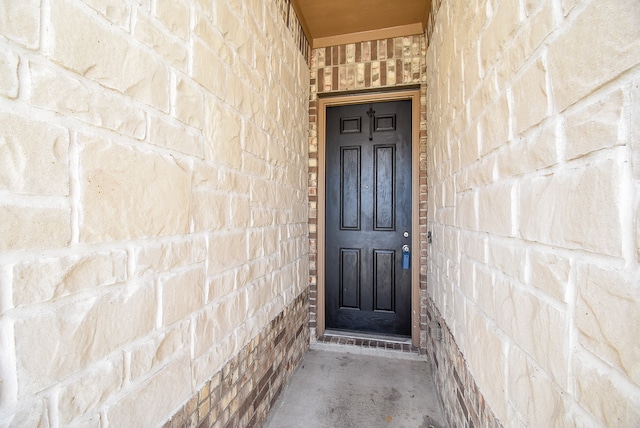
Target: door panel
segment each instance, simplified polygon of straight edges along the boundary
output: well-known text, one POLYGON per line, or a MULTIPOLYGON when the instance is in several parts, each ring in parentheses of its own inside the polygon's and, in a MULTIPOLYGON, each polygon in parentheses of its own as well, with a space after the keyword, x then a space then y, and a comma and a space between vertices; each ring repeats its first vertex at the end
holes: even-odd
POLYGON ((411 243, 411 100, 328 107, 326 117, 326 198, 325 311, 327 328, 392 334, 411 335, 411 271, 402 268, 402 246, 411 243))

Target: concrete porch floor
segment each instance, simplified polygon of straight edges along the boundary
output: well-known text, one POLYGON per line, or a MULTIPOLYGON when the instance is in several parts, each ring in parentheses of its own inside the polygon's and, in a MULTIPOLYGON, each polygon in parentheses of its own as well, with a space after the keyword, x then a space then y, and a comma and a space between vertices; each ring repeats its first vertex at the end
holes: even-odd
POLYGON ((431 365, 424 358, 415 354, 362 348, 351 346, 314 343, 307 353, 278 398, 265 424, 265 428, 311 428, 374 427, 440 428, 444 426, 444 416, 436 393, 431 365))

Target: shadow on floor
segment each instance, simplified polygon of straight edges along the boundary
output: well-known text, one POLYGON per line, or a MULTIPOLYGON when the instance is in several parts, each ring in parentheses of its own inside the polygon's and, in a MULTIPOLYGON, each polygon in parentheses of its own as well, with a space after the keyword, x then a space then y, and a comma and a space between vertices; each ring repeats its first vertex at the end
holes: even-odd
POLYGON ((400 352, 369 353, 361 348, 336 345, 326 346, 312 348, 304 357, 274 406, 265 425, 266 428, 314 428, 373 427, 440 428, 444 426, 442 410, 436 393, 431 366, 426 360, 414 354, 407 355, 400 352))

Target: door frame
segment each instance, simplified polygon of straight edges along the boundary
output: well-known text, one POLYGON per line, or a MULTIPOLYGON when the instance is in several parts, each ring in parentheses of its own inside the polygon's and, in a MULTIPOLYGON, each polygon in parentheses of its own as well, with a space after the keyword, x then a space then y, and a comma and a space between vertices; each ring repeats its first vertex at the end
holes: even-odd
POLYGON ((412 113, 411 148, 412 185, 411 224, 412 228, 411 247, 412 256, 411 271, 411 340, 413 346, 419 347, 420 339, 420 290, 419 285, 420 263, 419 194, 420 104, 420 89, 386 91, 384 92, 366 93, 342 95, 319 98, 318 103, 318 157, 317 230, 317 290, 316 329, 318 337, 324 335, 326 327, 325 308, 325 238, 325 201, 326 189, 325 185, 326 175, 326 111, 327 107, 390 101, 410 100, 412 113))

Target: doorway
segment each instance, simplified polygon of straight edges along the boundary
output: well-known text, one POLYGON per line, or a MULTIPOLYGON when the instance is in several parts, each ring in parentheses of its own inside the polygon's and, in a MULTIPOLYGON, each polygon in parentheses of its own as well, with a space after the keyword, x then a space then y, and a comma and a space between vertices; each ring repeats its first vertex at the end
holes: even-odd
POLYGON ((419 270, 418 210, 419 90, 409 90, 386 93, 364 94, 327 98, 319 100, 318 239, 318 295, 317 334, 322 336, 326 329, 385 335, 410 336, 414 347, 419 343, 419 270))

